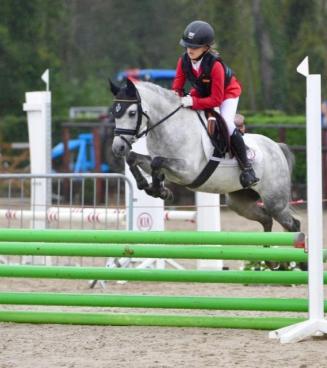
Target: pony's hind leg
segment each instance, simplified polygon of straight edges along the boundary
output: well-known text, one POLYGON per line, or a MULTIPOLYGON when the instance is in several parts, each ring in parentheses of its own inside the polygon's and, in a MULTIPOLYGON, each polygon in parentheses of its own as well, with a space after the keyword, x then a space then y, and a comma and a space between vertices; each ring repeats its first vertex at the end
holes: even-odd
POLYGON ((301 228, 301 224, 300 221, 292 216, 291 211, 288 205, 287 203, 287 205, 283 210, 275 212, 272 213, 272 217, 287 231, 292 232, 299 232, 301 228))
POLYGON ((299 220, 293 217, 289 204, 289 195, 281 191, 274 194, 274 196, 270 194, 269 196, 261 195, 262 200, 264 204, 266 210, 273 218, 275 220, 287 231, 292 232, 296 232, 300 231, 301 224, 299 220))
MULTIPOLYGON (((273 218, 281 224, 289 231, 300 231, 300 222, 291 216, 289 211, 276 212, 271 210, 271 203, 268 202, 268 206, 264 203, 265 207, 259 206, 256 200, 260 199, 259 195, 251 189, 236 192, 229 193, 229 202, 228 200, 229 207, 239 214, 251 220, 257 221, 262 224, 265 232, 271 232, 272 230, 273 218)), ((272 270, 289 270, 289 262, 276 262, 265 260, 265 266, 272 270)), ((307 269, 306 263, 299 263, 298 267, 303 270, 307 269)))
MULTIPOLYGON (((287 231, 292 232, 296 232, 300 231, 301 225, 300 221, 292 216, 291 210, 288 201, 288 197, 284 197, 279 196, 278 201, 275 197, 274 201, 263 199, 264 205, 267 210, 276 221, 287 231)), ((290 270, 290 262, 283 262, 278 265, 278 269, 275 265, 272 269, 286 270, 290 270)), ((302 270, 307 270, 307 262, 300 262, 296 265, 302 270)), ((275 262, 265 262, 271 269, 271 265, 275 262)))
POLYGON ((251 189, 245 189, 239 191, 233 192, 228 194, 227 199, 227 203, 229 207, 241 216, 251 220, 259 222, 262 225, 265 232, 270 232, 272 229, 273 219, 262 206, 258 206, 257 202, 260 198, 256 192, 251 189))

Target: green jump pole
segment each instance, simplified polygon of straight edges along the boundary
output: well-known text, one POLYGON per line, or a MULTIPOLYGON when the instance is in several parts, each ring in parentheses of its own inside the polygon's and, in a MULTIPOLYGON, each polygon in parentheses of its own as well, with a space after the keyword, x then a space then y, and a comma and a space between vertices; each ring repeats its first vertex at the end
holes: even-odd
POLYGON ((158 244, 197 244, 244 245, 279 245, 303 247, 305 238, 303 233, 277 232, 270 233, 266 232, 193 232, 142 232, 120 231, 92 230, 44 230, 22 229, 1 229, 0 234, 0 241, 46 242, 101 243, 105 243, 124 244, 128 243, 133 244, 137 243, 158 244))
POLYGON ((307 262, 307 255, 302 249, 290 248, 253 247, 247 246, 241 247, 209 245, 158 245, 154 244, 148 245, 97 244, 75 243, 48 243, 4 242, 0 244, 0 254, 5 255, 28 255, 51 256, 75 256, 108 257, 158 258, 187 259, 219 259, 242 260, 266 260, 284 262, 288 261, 303 262, 307 262))
POLYGON ((95 314, 89 313, 47 312, 23 311, 0 311, 0 322, 30 323, 49 324, 89 325, 133 326, 152 326, 175 327, 219 328, 255 329, 268 330, 274 330, 304 321, 306 319, 300 318, 270 317, 228 317, 188 315, 163 315, 141 314, 119 314, 99 313, 95 314))
MULTIPOLYGON (((308 272, 303 271, 299 272, 289 271, 269 271, 264 272, 250 271, 215 271, 193 270, 172 270, 168 269, 164 270, 117 268, 93 267, 75 267, 67 266, 63 267, 55 266, 34 266, 12 265, 0 265, 0 277, 42 278, 65 279, 121 280, 136 281, 178 282, 222 283, 268 284, 307 284, 308 280, 308 272)), ((324 274, 324 281, 327 282, 327 271, 324 274)))
MULTIPOLYGON (((287 312, 308 312, 308 299, 272 298, 229 298, 213 297, 191 296, 162 296, 128 295, 94 294, 42 293, 14 292, 0 292, 0 304, 25 305, 67 306, 92 307, 109 307, 132 308, 159 308, 182 309, 231 310, 270 311, 287 312)), ((325 301, 325 311, 327 311, 327 301, 325 301)))

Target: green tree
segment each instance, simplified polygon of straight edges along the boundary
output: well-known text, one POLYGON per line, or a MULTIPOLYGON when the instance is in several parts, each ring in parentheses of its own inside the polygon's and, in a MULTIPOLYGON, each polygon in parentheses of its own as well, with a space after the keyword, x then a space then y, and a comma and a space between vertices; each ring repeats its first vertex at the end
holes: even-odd
POLYGON ((0 51, 1 55, 0 62, 0 107, 0 116, 10 113, 21 113, 21 105, 24 98, 24 92, 38 87, 43 88, 40 76, 46 68, 57 68, 60 64, 60 60, 57 52, 60 38, 57 31, 63 18, 64 12, 60 0, 35 0, 31 1, 9 0, 2 0, 0 10, 0 51))
MULTIPOLYGON (((304 79, 296 73, 296 67, 307 54, 310 58, 310 71, 327 75, 327 55, 325 48, 327 41, 327 29, 325 25, 327 14, 327 0, 231 0, 227 2, 222 0, 92 0, 2 0, 0 10, 0 116, 12 113, 20 113, 25 91, 44 88, 39 76, 46 68, 50 68, 55 114, 65 114, 70 105, 110 103, 107 87, 107 77, 114 77, 119 70, 133 67, 144 68, 174 68, 178 57, 184 51, 179 45, 179 40, 186 25, 192 20, 201 19, 209 22, 215 27, 217 38, 217 48, 225 62, 231 66, 244 87, 240 107, 248 110, 281 109, 290 112, 304 111, 304 79)), ((323 90, 327 95, 327 86, 323 83, 323 90)))

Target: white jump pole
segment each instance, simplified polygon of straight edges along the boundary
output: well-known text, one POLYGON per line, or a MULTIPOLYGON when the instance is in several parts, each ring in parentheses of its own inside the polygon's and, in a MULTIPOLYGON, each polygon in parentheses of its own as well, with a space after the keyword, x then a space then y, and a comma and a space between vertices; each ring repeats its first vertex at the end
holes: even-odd
POLYGON ((327 333, 327 322, 324 318, 323 265, 323 222, 322 199, 322 168, 321 145, 321 76, 318 74, 309 74, 309 62, 307 56, 297 68, 298 72, 306 77, 306 124, 307 146, 307 190, 308 212, 308 237, 307 241, 308 251, 308 256, 309 278, 308 282, 309 314, 307 321, 293 325, 271 332, 268 337, 279 339, 281 343, 285 343, 296 342, 312 336, 320 336, 327 333))

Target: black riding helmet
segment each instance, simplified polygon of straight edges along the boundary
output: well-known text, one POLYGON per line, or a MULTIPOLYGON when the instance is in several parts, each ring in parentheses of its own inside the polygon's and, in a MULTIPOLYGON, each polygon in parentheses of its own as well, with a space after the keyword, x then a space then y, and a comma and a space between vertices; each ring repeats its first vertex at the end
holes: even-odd
POLYGON ((213 29, 209 23, 202 21, 198 20, 192 22, 186 27, 181 40, 180 41, 180 45, 184 47, 192 48, 196 48, 208 45, 211 46, 214 42, 215 35, 213 29))

